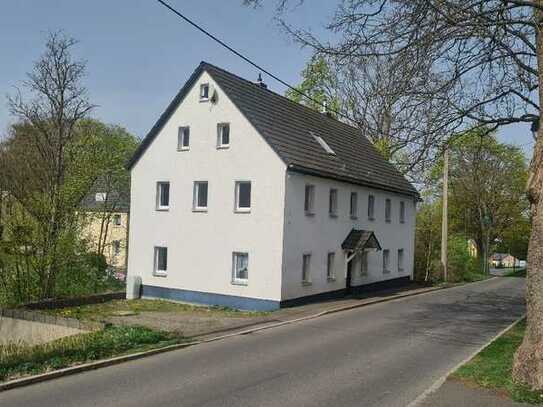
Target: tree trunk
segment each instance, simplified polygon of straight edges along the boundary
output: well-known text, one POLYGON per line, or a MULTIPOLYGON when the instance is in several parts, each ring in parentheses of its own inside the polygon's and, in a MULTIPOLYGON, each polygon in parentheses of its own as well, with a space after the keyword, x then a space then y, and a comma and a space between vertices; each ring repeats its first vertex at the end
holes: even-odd
MULTIPOLYGON (((528 197, 531 204, 532 216, 532 227, 528 250, 527 263, 526 293, 527 315, 527 327, 523 342, 515 354, 513 369, 513 376, 516 380, 525 384, 534 389, 543 390, 543 200, 541 194, 543 187, 543 122, 540 109, 540 125, 537 134, 537 139, 534 149, 534 154, 530 167, 530 175, 528 183, 528 197)), ((537 46, 539 81, 539 100, 543 102, 543 38, 540 33, 543 26, 542 13, 537 11, 535 16, 538 28, 537 37, 537 46)), ((543 6, 543 0, 538 1, 543 6)))

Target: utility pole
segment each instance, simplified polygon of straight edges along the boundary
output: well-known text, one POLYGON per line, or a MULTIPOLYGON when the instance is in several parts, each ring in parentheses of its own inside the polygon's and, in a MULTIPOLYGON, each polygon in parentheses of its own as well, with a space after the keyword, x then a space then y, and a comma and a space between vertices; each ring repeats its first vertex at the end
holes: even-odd
POLYGON ((443 202, 442 225, 441 254, 441 262, 443 270, 443 277, 445 282, 447 282, 448 276, 447 264, 448 250, 448 187, 449 155, 448 148, 445 148, 444 153, 443 178, 443 202))

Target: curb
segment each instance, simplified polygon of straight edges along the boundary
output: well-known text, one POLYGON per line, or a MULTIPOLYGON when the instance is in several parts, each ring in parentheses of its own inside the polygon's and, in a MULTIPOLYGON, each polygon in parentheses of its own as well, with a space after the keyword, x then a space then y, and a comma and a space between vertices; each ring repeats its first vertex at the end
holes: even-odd
MULTIPOLYGON (((428 396, 435 392, 443 385, 450 375, 451 375, 462 366, 467 363, 488 346, 500 337, 506 333, 514 327, 524 319, 526 318, 526 312, 508 326, 502 330, 487 342, 478 348, 472 353, 467 357, 439 378, 428 388, 416 398, 405 407, 416 407, 426 400, 428 396)), ((499 276, 494 278, 500 278, 499 276)))
POLYGON ((256 332, 304 321, 318 318, 322 316, 385 302, 390 302, 414 296, 422 295, 441 290, 462 287, 468 285, 489 281, 497 277, 484 280, 451 287, 431 287, 425 290, 412 293, 399 294, 388 297, 380 298, 367 302, 359 304, 352 304, 329 309, 314 314, 280 322, 276 322, 244 330, 205 339, 196 340, 189 342, 171 345, 150 350, 82 364, 36 375, 8 381, 0 384, 0 392, 37 383, 42 382, 83 372, 89 371, 151 356, 192 346, 216 341, 232 337, 250 334, 256 332))

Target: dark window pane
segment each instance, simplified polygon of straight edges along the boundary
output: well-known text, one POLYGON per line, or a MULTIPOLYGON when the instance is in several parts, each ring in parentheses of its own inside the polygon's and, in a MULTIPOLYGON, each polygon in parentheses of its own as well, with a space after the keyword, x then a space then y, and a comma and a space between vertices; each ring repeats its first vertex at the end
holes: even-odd
POLYGON ((157 248, 157 257, 158 255, 157 262, 157 270, 161 270, 162 271, 167 270, 167 248, 163 247, 159 247, 161 248, 157 248))
POLYGON ((206 182, 199 183, 198 188, 197 206, 200 207, 207 207, 208 193, 208 186, 207 182, 206 182))
POLYGON ((164 183, 160 184, 160 206, 164 207, 169 206, 169 183, 164 183))
POLYGON ((183 134, 182 145, 183 147, 187 147, 189 146, 189 142, 190 132, 189 128, 184 128, 183 130, 183 134))
POLYGON ((222 137, 221 144, 224 145, 228 145, 229 143, 229 126, 230 125, 226 124, 222 126, 222 131, 221 135, 222 137))
POLYGON ((249 182, 242 182, 238 184, 238 207, 241 208, 250 208, 251 206, 251 183, 249 182))

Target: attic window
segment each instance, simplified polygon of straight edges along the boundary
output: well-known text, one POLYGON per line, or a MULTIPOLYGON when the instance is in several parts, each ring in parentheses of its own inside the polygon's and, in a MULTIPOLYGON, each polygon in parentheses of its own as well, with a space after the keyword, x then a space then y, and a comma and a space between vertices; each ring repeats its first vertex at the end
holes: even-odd
POLYGON ((336 155, 336 154, 332 149, 325 141, 322 137, 316 135, 312 132, 309 133, 312 135, 312 136, 320 145, 328 154, 332 155, 336 155))
POLYGON ((98 202, 105 202, 107 198, 107 193, 105 192, 99 192, 95 194, 95 201, 98 202))
POLYGON ((204 83, 200 85, 200 99, 201 101, 205 101, 209 100, 209 85, 208 83, 204 83))

